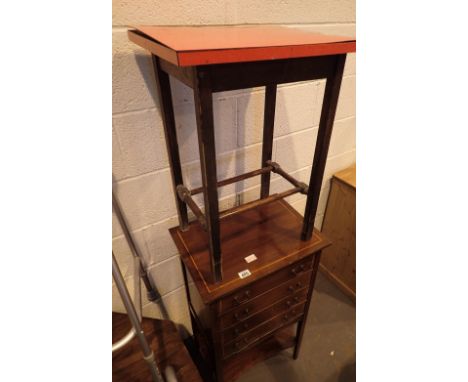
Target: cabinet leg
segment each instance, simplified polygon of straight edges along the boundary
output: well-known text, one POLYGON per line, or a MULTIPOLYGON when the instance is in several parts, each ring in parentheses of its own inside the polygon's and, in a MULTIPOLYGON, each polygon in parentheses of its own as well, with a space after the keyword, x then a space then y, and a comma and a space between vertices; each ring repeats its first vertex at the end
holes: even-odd
POLYGON ((321 251, 315 254, 312 272, 310 280, 308 293, 307 298, 307 302, 304 309, 304 315, 300 321, 298 322, 298 326, 296 336, 296 342, 294 350, 293 358, 296 359, 298 358, 301 346, 304 333, 305 325, 307 321, 308 314, 312 297, 314 287, 317 273, 320 261, 321 251))
POLYGON ((301 332, 302 334, 304 330, 303 326, 305 325, 304 319, 303 319, 298 322, 298 324, 296 334, 296 343, 294 348, 293 359, 295 360, 298 358, 302 342, 302 337, 301 332))

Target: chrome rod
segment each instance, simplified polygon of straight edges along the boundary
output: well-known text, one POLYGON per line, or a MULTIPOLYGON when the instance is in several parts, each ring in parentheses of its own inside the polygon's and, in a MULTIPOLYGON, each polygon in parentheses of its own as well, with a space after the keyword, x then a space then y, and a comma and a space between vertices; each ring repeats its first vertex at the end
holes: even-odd
POLYGON ((112 345, 112 352, 114 352, 120 349, 130 342, 135 336, 135 331, 132 326, 132 329, 123 337, 112 345))
POLYGON ((134 257, 137 258, 140 264, 139 268, 140 276, 144 283, 147 290, 147 297, 149 301, 154 301, 158 299, 159 295, 151 283, 142 260, 143 258, 131 234, 126 220, 123 214, 118 201, 113 192, 112 193, 112 200, 114 211, 116 215, 120 225, 128 244, 134 257))

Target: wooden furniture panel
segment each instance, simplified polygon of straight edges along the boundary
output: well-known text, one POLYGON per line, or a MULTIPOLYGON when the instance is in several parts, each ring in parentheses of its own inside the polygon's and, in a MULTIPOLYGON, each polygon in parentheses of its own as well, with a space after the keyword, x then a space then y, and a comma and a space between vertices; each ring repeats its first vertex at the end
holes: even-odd
POLYGON ((322 232, 332 239, 333 245, 323 251, 320 267, 321 271, 342 290, 355 301, 356 295, 356 245, 355 241, 356 225, 356 168, 354 164, 351 167, 339 172, 333 176, 322 228, 322 232))
POLYGON ((274 355, 283 350, 294 346, 295 342, 295 336, 291 324, 282 329, 276 331, 269 336, 256 343, 252 346, 223 361, 223 369, 222 380, 227 381, 234 381, 248 368, 274 355))
POLYGON ((210 258, 206 233, 198 221, 190 222, 188 231, 183 231, 178 227, 171 228, 170 233, 181 255, 182 260, 190 273, 204 303, 208 304, 220 298, 234 293, 251 284, 255 281, 304 259, 330 245, 330 241, 316 230, 311 240, 305 241, 300 239, 303 217, 284 200, 278 200, 269 204, 260 206, 258 208, 231 215, 220 221, 220 231, 223 254, 223 261, 222 265, 223 277, 222 283, 215 283, 211 277, 210 258), (248 268, 252 275, 242 279, 238 274, 248 268), (245 258, 254 253, 258 259, 253 262, 246 263, 245 258))
POLYGON ((238 338, 249 331, 267 321, 272 317, 285 312, 291 308, 297 311, 299 310, 303 312, 303 308, 307 297, 307 289, 304 289, 295 295, 284 299, 283 300, 245 320, 244 320, 222 332, 222 343, 228 343, 238 338))
POLYGON ((249 286, 245 287, 233 294, 220 300, 220 315, 224 314, 230 310, 238 307, 243 303, 249 302, 264 293, 284 283, 293 283, 300 276, 312 269, 312 262, 311 258, 304 259, 306 260, 301 261, 273 274, 269 277, 261 280, 249 286))
POLYGON ((220 316, 221 328, 223 329, 242 321, 273 304, 279 300, 284 298, 293 296, 302 289, 307 288, 310 277, 310 273, 306 273, 300 277, 282 284, 268 293, 263 294, 257 299, 248 302, 226 314, 220 316))
POLYGON ((300 237, 302 217, 282 199, 269 204, 260 206, 255 209, 238 213, 221 220, 220 224, 223 247, 224 265, 229 264, 229 268, 223 271, 225 277, 221 283, 215 283, 208 277, 204 278, 203 268, 209 269, 210 263, 200 255, 208 256, 206 240, 200 232, 201 227, 198 221, 190 223, 188 231, 182 232, 178 226, 170 230, 180 251, 195 341, 205 362, 216 371, 216 378, 220 381, 231 381, 231 376, 239 374, 230 369, 236 362, 233 358, 241 357, 252 349, 256 349, 263 355, 258 357, 252 355, 253 359, 261 359, 272 354, 261 345, 265 341, 275 348, 276 341, 270 340, 285 327, 297 324, 298 329, 292 343, 290 336, 282 344, 295 344, 297 353, 300 344, 299 340, 310 300, 321 251, 331 243, 317 231, 306 246, 300 237), (251 263, 245 263, 244 254, 255 253, 258 259, 251 263), (247 268, 251 271, 251 275, 243 279, 236 273, 247 268))
POLYGON ((296 322, 303 313, 303 310, 292 308, 288 312, 277 315, 261 325, 248 332, 238 339, 231 342, 223 347, 223 353, 224 357, 228 357, 249 347, 256 342, 267 336, 274 331, 294 322, 296 322))

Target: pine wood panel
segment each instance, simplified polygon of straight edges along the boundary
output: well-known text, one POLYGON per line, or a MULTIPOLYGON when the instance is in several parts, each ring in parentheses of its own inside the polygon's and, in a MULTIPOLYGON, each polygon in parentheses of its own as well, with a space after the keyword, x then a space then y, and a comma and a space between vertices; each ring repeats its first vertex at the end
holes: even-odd
POLYGON ((356 226, 356 211, 355 166, 353 166, 337 174, 332 178, 331 187, 323 223, 322 232, 328 236, 332 240, 332 245, 323 251, 320 266, 321 271, 355 301, 356 293, 356 244, 355 240, 356 226))

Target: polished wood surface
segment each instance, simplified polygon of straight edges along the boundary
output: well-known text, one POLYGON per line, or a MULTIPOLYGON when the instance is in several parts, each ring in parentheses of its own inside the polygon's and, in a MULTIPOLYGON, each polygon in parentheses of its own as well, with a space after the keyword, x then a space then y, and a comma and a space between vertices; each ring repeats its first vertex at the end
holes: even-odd
POLYGON ((289 309, 303 311, 304 304, 307 296, 307 289, 303 289, 303 290, 290 297, 286 297, 279 302, 275 303, 270 307, 261 311, 250 318, 244 319, 222 332, 222 339, 223 343, 229 343, 240 338, 251 330, 259 326, 273 317, 282 313, 286 313, 289 309))
POLYGON ((268 291, 282 290, 294 292, 296 285, 303 282, 308 276, 304 275, 312 269, 312 262, 310 258, 304 260, 280 270, 272 274, 271 275, 243 288, 237 289, 235 293, 229 295, 219 301, 219 313, 223 314, 237 308, 244 303, 248 303, 260 297, 265 298, 264 294, 268 291))
MULTIPOLYGON (((143 318, 142 326, 149 343, 154 353, 156 361, 161 372, 169 365, 173 367, 179 382, 202 382, 197 369, 183 343, 173 322, 166 320, 156 320, 143 318)), ((143 354, 137 339, 135 337, 131 342, 121 349, 113 353, 112 358, 112 380, 115 382, 119 381, 126 382, 148 382, 152 381, 150 372, 146 362, 143 359, 143 354)), ((127 315, 115 313, 112 313, 112 339, 114 343, 128 333, 131 327, 127 315)))
POLYGON ((287 312, 278 314, 255 328, 244 334, 239 338, 224 345, 223 350, 223 356, 227 358, 248 348, 262 339, 270 335, 277 330, 289 325, 297 321, 303 313, 303 310, 296 308, 292 308, 287 312))
POLYGON ((179 250, 182 260, 189 271, 200 292, 201 297, 206 304, 235 291, 257 280, 330 245, 330 241, 317 230, 309 241, 302 241, 299 234, 302 226, 302 217, 285 200, 279 200, 266 205, 227 217, 221 221, 221 238, 223 253, 222 271, 224 276, 222 282, 217 284, 212 279, 207 239, 203 229, 198 222, 190 223, 190 229, 183 233, 177 226, 169 230, 179 250), (258 259, 248 264, 244 258, 254 253, 258 259), (239 273, 247 269, 250 271, 251 275, 243 279, 239 277, 239 273))
POLYGON ((299 29, 272 25, 249 25, 237 26, 139 26, 127 33, 132 41, 155 54, 163 56, 178 66, 187 66, 268 60, 287 58, 341 54, 355 51, 356 47, 355 39, 351 37, 327 35, 299 29))
POLYGON ((219 318, 221 323, 221 330, 243 321, 263 310, 271 306, 281 299, 288 298, 301 297, 306 294, 307 290, 302 289, 307 287, 310 274, 306 274, 301 277, 299 277, 293 281, 285 283, 256 299, 244 303, 237 308, 219 318))
POLYGON ((211 282, 208 246, 199 222, 190 223, 189 230, 183 232, 177 227, 170 230, 180 251, 193 331, 196 345, 207 368, 213 370, 213 378, 219 382, 230 382, 258 361, 275 353, 263 347, 263 343, 268 343, 275 349, 294 346, 294 356, 298 356, 304 327, 312 294, 321 251, 330 244, 327 238, 317 231, 308 242, 299 238, 303 219, 286 201, 281 200, 265 205, 259 205, 254 209, 238 213, 221 220, 221 241, 223 245, 224 277, 220 284, 211 282), (273 344, 277 335, 285 328, 296 325, 296 333, 279 347, 273 344), (238 272, 248 268, 252 275, 240 279, 238 272), (254 253, 257 259, 248 264, 243 258, 254 253), (251 359, 246 359, 244 354, 249 354, 251 359))
POLYGON ((355 165, 334 175, 331 182, 331 186, 324 217, 322 231, 333 240, 333 245, 323 251, 320 267, 321 271, 345 293, 355 301, 356 298, 356 210, 355 165))

